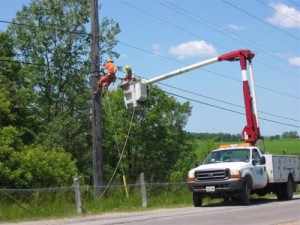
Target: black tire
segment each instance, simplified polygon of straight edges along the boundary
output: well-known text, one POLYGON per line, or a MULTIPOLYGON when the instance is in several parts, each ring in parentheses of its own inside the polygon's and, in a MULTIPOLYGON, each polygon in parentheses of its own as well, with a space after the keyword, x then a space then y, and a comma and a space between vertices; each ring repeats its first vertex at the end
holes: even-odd
POLYGON ((286 183, 282 184, 282 199, 280 200, 291 200, 293 198, 293 194, 294 184, 293 180, 289 175, 288 181, 286 183))
POLYGON ((248 179, 250 178, 245 178, 244 182, 243 183, 241 194, 241 200, 243 205, 250 205, 251 189, 252 189, 250 180, 248 179))
POLYGON ((225 197, 224 196, 223 201, 227 203, 230 202, 230 198, 229 197, 225 197))
POLYGON ((255 192, 258 196, 262 196, 261 197, 266 195, 267 194, 267 190, 265 189, 260 189, 255 192))
POLYGON ((201 207, 202 205, 203 198, 199 193, 195 192, 193 192, 193 203, 195 207, 201 207))
POLYGON ((284 189, 283 184, 279 183, 277 185, 276 183, 275 189, 275 193, 277 197, 278 200, 284 200, 284 196, 283 194, 284 190, 282 189, 284 189))

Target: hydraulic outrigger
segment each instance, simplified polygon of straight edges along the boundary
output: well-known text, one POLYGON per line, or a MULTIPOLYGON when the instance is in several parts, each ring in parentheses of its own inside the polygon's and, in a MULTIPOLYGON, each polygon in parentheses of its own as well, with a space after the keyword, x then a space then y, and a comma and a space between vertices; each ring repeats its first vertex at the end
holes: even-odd
POLYGON ((225 61, 239 61, 241 67, 243 86, 243 91, 245 108, 247 124, 244 128, 242 132, 242 137, 244 141, 253 145, 255 144, 257 140, 261 139, 258 117, 255 89, 253 72, 252 59, 255 55, 254 53, 249 50, 236 50, 201 62, 161 75, 148 80, 144 80, 132 82, 127 84, 123 86, 124 99, 126 108, 138 108, 142 107, 147 100, 147 86, 154 83, 161 81, 180 74, 218 62, 225 61), (249 70, 251 87, 251 91, 250 93, 249 83, 247 77, 247 61, 249 64, 249 70))

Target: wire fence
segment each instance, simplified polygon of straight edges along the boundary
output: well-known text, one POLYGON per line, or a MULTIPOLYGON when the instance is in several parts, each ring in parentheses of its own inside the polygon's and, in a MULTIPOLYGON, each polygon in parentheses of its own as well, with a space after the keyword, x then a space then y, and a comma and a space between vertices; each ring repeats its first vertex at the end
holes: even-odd
MULTIPOLYGON (((188 189, 186 182, 170 183, 146 183, 142 178, 139 183, 126 185, 120 184, 115 184, 107 186, 90 186, 88 185, 80 186, 78 178, 74 178, 74 182, 72 185, 64 187, 25 189, 0 189, 0 214, 4 215, 10 213, 8 209, 16 207, 24 211, 31 211, 36 214, 44 207, 53 212, 58 208, 62 211, 73 211, 77 210, 77 213, 121 210, 129 210, 141 208, 160 206, 165 206, 177 204, 187 204, 192 203, 191 193, 188 189), (100 189, 101 196, 95 196, 95 189, 100 189)), ((41 212, 41 214, 45 213, 47 212, 41 212)))
MULTIPOLYGON (((139 183, 126 185, 120 184, 114 184, 107 186, 99 186, 79 185, 79 180, 74 178, 74 183, 69 186, 48 188, 22 189, 0 189, 0 221, 8 221, 12 218, 33 218, 31 217, 40 218, 52 217, 54 215, 58 216, 73 215, 77 213, 99 213, 119 211, 129 211, 146 208, 168 207, 181 206, 193 206, 192 194, 188 188, 187 182, 167 183, 146 183, 141 175, 139 183), (95 196, 95 189, 101 189, 102 196, 95 196)), ((297 193, 300 193, 300 186, 298 184, 297 193)))

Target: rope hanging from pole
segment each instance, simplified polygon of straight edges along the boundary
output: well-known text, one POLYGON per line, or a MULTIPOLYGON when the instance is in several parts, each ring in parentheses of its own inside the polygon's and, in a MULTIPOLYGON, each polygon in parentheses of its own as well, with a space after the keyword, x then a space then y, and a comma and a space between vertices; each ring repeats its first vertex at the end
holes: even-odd
MULTIPOLYGON (((118 162, 110 180, 104 191, 102 193, 100 197, 100 200, 106 192, 109 187, 110 186, 113 179, 115 175, 117 170, 120 165, 121 164, 123 176, 123 180, 125 187, 126 195, 128 198, 128 192, 126 186, 126 179, 125 177, 123 168, 122 163, 122 158, 124 154, 125 148, 126 148, 130 133, 132 125, 135 112, 135 109, 133 109, 129 126, 126 138, 121 154, 119 153, 120 156, 118 162)), ((119 146, 118 148, 118 153, 119 151, 119 146)), ((111 113, 111 108, 110 111, 111 113)), ((110 105, 109 106, 110 108, 110 105)), ((118 147, 118 144, 117 145, 118 147)))

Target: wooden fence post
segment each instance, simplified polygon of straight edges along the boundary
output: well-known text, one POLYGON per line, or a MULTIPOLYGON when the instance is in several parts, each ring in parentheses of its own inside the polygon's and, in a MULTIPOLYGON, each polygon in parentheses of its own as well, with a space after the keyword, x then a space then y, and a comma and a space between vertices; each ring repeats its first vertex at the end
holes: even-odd
POLYGON ((142 201, 142 205, 145 209, 147 206, 147 196, 145 182, 144 177, 144 173, 141 173, 140 176, 141 187, 142 201))
POLYGON ((82 213, 81 197, 80 193, 79 184, 79 180, 77 176, 74 176, 73 178, 74 184, 75 196, 77 211, 77 213, 82 213))

